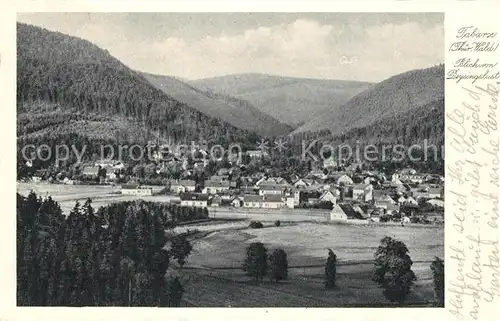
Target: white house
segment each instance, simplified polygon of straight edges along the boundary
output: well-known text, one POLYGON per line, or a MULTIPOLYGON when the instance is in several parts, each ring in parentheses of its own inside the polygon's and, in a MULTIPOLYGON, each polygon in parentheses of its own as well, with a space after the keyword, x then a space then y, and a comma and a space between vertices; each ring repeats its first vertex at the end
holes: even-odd
POLYGON ((239 196, 235 197, 231 202, 231 205, 234 207, 239 207, 243 206, 244 202, 244 198, 239 196))
POLYGON ((277 184, 271 185, 266 185, 262 184, 260 185, 259 186, 259 195, 280 195, 284 194, 284 190, 286 189, 286 186, 282 185, 275 185, 277 184))
POLYGON ((337 184, 342 185, 351 185, 353 184, 353 180, 348 175, 344 174, 337 178, 337 184))
POLYGON ((191 180, 181 180, 175 181, 177 180, 174 180, 170 181, 170 190, 173 192, 178 194, 188 192, 194 192, 196 187, 196 185, 195 181, 191 180))
POLYGON ((153 188, 139 186, 138 184, 129 184, 127 185, 122 185, 121 188, 121 193, 124 195, 147 196, 151 196, 153 194, 152 189, 153 188))
POLYGON ((347 222, 348 218, 348 217, 343 208, 336 204, 330 212, 329 219, 330 222, 347 222))
POLYGON ((264 157, 268 156, 268 153, 264 151, 260 150, 250 150, 246 152, 246 156, 247 155, 251 158, 257 158, 264 157))
POLYGON ((371 201, 373 198, 373 186, 370 184, 358 184, 353 186, 352 191, 353 199, 365 202, 371 201))
POLYGON ((204 185, 204 189, 202 191, 203 193, 208 194, 214 194, 225 191, 229 190, 230 186, 230 182, 226 181, 217 181, 207 180, 204 185))
POLYGON ((332 191, 328 190, 326 191, 324 191, 322 195, 319 197, 318 201, 321 202, 330 202, 335 205, 336 203, 337 198, 336 196, 332 191))
POLYGON ((301 178, 303 179, 299 179, 293 183, 294 187, 299 188, 303 188, 317 184, 315 183, 317 182, 313 179, 301 178))
POLYGON ((276 209, 285 207, 285 203, 281 195, 244 195, 244 208, 257 208, 272 209, 276 209))
POLYGON ((334 168, 338 167, 339 164, 338 163, 333 157, 329 157, 323 161, 323 168, 334 168))
POLYGON ((295 202, 294 197, 286 197, 286 207, 291 208, 295 208, 295 202))

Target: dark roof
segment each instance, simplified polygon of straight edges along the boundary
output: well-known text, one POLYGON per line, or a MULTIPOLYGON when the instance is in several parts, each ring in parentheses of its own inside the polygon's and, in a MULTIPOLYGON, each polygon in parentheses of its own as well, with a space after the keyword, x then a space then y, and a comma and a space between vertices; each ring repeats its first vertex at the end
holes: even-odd
POLYGON ((171 187, 172 186, 180 186, 178 185, 187 186, 195 186, 196 184, 196 182, 192 180, 180 180, 178 181, 174 180, 170 180, 171 187))
POLYGON ((339 204, 339 205, 345 213, 347 215, 348 219, 364 219, 363 215, 362 214, 355 211, 351 205, 345 204, 339 204))
POLYGON ((244 195, 244 202, 282 202, 282 196, 280 195, 262 195, 264 196, 256 195, 244 195))
POLYGON ((121 188, 122 189, 137 189, 139 188, 139 184, 124 184, 126 185, 122 185, 121 188))
POLYGON ((180 199, 183 200, 191 200, 204 201, 208 201, 209 197, 209 195, 207 194, 186 193, 184 193, 180 195, 180 199))
POLYGON ((231 184, 227 181, 208 180, 207 180, 204 184, 205 187, 229 187, 230 185, 231 184))
POLYGON ((268 184, 260 184, 259 186, 259 190, 282 190, 287 188, 287 186, 286 185, 268 184))

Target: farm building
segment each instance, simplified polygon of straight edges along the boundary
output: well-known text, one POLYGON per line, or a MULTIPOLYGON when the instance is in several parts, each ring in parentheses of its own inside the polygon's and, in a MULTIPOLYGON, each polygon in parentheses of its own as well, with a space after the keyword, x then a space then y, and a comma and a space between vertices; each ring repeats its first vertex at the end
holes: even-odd
POLYGON ((239 196, 237 197, 236 197, 231 201, 231 205, 234 207, 242 207, 244 203, 244 198, 239 196))
POLYGON ((214 194, 225 191, 229 190, 231 184, 227 181, 218 181, 206 180, 204 184, 204 189, 201 191, 206 194, 214 194))
POLYGON ((354 200, 357 200, 365 202, 371 201, 373 198, 373 186, 370 184, 357 184, 352 187, 352 196, 354 200))
POLYGON ((170 186, 170 191, 171 191, 177 194, 188 192, 193 192, 195 191, 196 185, 195 181, 191 180, 172 180, 169 182, 170 186))
POLYGON ((348 218, 348 217, 343 208, 338 204, 336 204, 330 212, 329 219, 330 222, 347 222, 348 218))
POLYGON ((285 207, 285 203, 280 195, 244 195, 244 208, 265 208, 274 209, 281 208, 285 207))
POLYGON ((99 176, 99 172, 100 168, 97 166, 85 166, 83 169, 82 175, 85 177, 90 178, 96 178, 99 176))
POLYGON ((284 185, 269 184, 264 185, 263 184, 259 185, 259 195, 282 195, 287 187, 284 185))
POLYGON ((124 195, 146 196, 150 196, 154 193, 152 193, 152 189, 148 187, 144 187, 137 184, 129 184, 127 185, 122 185, 121 188, 121 193, 124 195))
POLYGON ((205 194, 185 193, 180 194, 181 206, 202 207, 207 207, 208 205, 209 195, 205 194))

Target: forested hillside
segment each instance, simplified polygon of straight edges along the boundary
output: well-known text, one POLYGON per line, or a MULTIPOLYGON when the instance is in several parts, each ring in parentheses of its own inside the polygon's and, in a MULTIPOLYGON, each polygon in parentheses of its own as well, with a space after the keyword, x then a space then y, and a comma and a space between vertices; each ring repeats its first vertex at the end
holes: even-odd
MULTIPOLYGON (((247 141, 249 136, 247 132, 239 129, 219 119, 208 116, 172 98, 153 86, 139 74, 129 69, 108 53, 87 41, 25 24, 17 24, 17 110, 23 125, 19 124, 18 134, 24 133, 22 127, 27 127, 29 132, 44 130, 40 135, 55 134, 71 130, 61 124, 83 121, 84 117, 92 117, 88 121, 98 122, 119 119, 134 128, 144 127, 144 132, 150 131, 178 142, 198 141, 202 138, 210 142, 247 141), (40 116, 40 100, 53 112, 54 119, 58 119, 59 124, 52 123, 50 127, 41 128, 38 120, 40 116), (74 116, 75 112, 84 116, 74 116)), ((87 129, 83 126, 73 126, 79 135, 95 135, 92 125, 87 129)), ((111 127, 105 136, 116 136, 111 127)))
POLYGON ((62 214, 59 204, 50 198, 43 199, 31 192, 26 198, 17 193, 17 305, 22 306, 143 306, 158 307, 179 306, 183 292, 182 285, 177 277, 169 275, 168 270, 173 265, 175 249, 165 250, 165 246, 170 240, 165 233, 165 229, 174 227, 178 222, 207 218, 208 212, 202 209, 176 207, 170 204, 138 201, 117 203, 95 210, 88 199, 84 204, 77 203, 67 217, 62 214))
POLYGON ((193 86, 208 91, 232 96, 249 102, 261 111, 285 123, 296 126, 310 120, 315 116, 335 106, 339 106, 355 95, 369 88, 372 84, 365 82, 324 79, 313 79, 289 77, 250 73, 252 74, 239 74, 195 80, 189 83, 193 86))
POLYGON ((288 134, 293 128, 262 112, 251 104, 249 102, 226 95, 207 92, 203 91, 173 77, 143 73, 142 75, 155 86, 178 101, 193 107, 201 112, 223 120, 236 127, 257 133, 264 136, 274 136, 288 134))
POLYGON ((355 96, 346 103, 339 107, 335 106, 304 125, 295 130, 292 134, 302 132, 328 130, 333 136, 345 134, 351 129, 369 126, 379 120, 402 113, 413 113, 413 109, 444 99, 444 64, 431 68, 409 71, 392 77, 377 84, 371 88, 355 96))

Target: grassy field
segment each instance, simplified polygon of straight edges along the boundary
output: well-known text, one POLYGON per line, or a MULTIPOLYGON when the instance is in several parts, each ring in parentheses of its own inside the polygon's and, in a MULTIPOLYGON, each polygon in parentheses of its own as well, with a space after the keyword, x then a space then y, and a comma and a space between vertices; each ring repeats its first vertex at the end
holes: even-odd
MULTIPOLYGON (((372 306, 391 305, 385 299, 380 288, 371 279, 373 255, 381 239, 385 236, 391 236, 404 242, 409 248, 417 280, 408 299, 408 305, 426 306, 433 298, 430 263, 435 256, 444 257, 444 227, 402 226, 331 224, 308 222, 294 222, 283 220, 281 227, 275 227, 270 220, 263 220, 265 228, 259 229, 248 229, 249 220, 255 218, 238 215, 238 220, 218 219, 207 222, 183 225, 170 232, 179 233, 190 231, 199 231, 192 236, 193 250, 184 269, 175 271, 180 274, 185 288, 183 302, 184 306, 218 307, 230 306, 237 307, 305 307, 372 306), (289 279, 279 284, 266 280, 261 284, 255 284, 245 276, 241 268, 247 245, 258 241, 264 243, 270 253, 277 248, 285 249, 288 257, 289 279), (337 289, 326 291, 323 286, 324 264, 330 247, 337 255, 338 263, 337 289)), ((41 196, 50 195, 59 202, 64 211, 71 209, 77 199, 82 202, 91 196, 95 207, 118 201, 137 199, 137 196, 123 196, 119 194, 119 187, 101 186, 38 184, 18 183, 17 191, 25 196, 31 189, 41 196)), ((141 199, 156 201, 169 201, 172 196, 154 196, 141 199)))
POLYGON ((17 192, 22 195, 26 195, 32 190, 40 196, 45 196, 50 195, 54 200, 58 201, 64 213, 66 213, 74 207, 76 201, 82 203, 88 198, 92 198, 92 203, 94 208, 105 206, 114 202, 127 201, 138 199, 142 199, 146 201, 165 202, 175 199, 179 197, 166 195, 146 196, 120 195, 120 186, 102 185, 67 185, 59 184, 37 183, 29 183, 17 182, 17 192))
POLYGON ((444 253, 443 245, 444 239, 443 229, 434 227, 422 228, 393 226, 387 227, 377 226, 333 225, 313 223, 290 223, 277 227, 269 225, 262 229, 246 229, 247 221, 236 221, 217 224, 203 224, 181 228, 200 231, 201 236, 193 239, 193 251, 182 273, 186 291, 184 304, 188 306, 279 307, 377 306, 390 304, 384 297, 381 290, 371 279, 373 255, 381 238, 387 235, 392 236, 402 241, 408 246, 413 262, 413 269, 418 279, 408 299, 408 305, 425 305, 433 300, 431 272, 429 266, 435 256, 443 257, 444 253), (241 268, 246 247, 252 242, 262 241, 270 252, 277 248, 282 248, 287 252, 289 267, 289 280, 277 284, 267 280, 258 285, 245 276, 241 268), (337 289, 326 291, 323 286, 324 265, 329 247, 334 250, 338 258, 338 276, 337 289))

